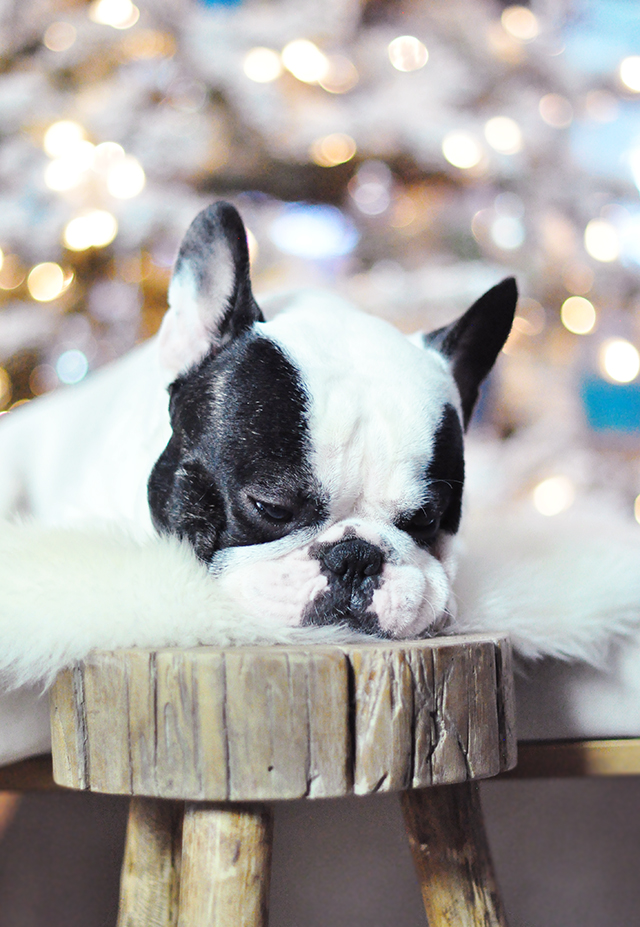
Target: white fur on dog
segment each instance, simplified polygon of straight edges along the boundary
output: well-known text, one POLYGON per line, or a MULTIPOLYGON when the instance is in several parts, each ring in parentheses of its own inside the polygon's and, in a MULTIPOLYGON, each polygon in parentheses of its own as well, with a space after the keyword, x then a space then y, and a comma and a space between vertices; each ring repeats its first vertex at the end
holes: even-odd
MULTIPOLYGON (((0 523, 0 675, 5 689, 24 684, 49 683, 61 668, 87 656, 92 649, 265 643, 336 642, 358 639, 359 634, 335 627, 289 628, 275 612, 246 614, 225 590, 222 578, 208 573, 188 546, 170 537, 137 541, 121 531, 94 529, 68 529, 0 523)), ((526 657, 550 656, 602 664, 616 640, 640 630, 640 532, 615 520, 558 516, 554 519, 521 515, 516 518, 481 517, 468 519, 465 545, 455 586, 459 613, 446 630, 450 632, 508 632, 517 651, 526 657)))
POLYGON ((192 646, 199 644, 291 643, 298 641, 340 641, 359 637, 340 629, 288 628, 268 614, 243 614, 217 581, 197 559, 188 545, 173 538, 151 538, 142 542, 117 529, 46 528, 36 524, 15 525, 0 522, 0 676, 5 690, 23 684, 49 683, 60 669, 87 656, 91 650, 135 647, 192 646))
POLYGON ((516 652, 527 658, 551 657, 603 666, 608 660, 612 644, 640 629, 640 529, 608 509, 602 512, 573 510, 547 519, 524 506, 518 511, 514 505, 508 512, 472 513, 464 522, 456 588, 458 615, 449 628, 454 633, 497 631, 509 633, 516 652))

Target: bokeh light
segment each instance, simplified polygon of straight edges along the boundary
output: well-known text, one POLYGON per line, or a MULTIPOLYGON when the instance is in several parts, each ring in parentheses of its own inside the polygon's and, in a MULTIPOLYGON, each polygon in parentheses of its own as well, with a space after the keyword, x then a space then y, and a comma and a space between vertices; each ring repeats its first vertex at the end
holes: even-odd
POLYGON ((272 241, 282 251, 295 256, 321 260, 343 256, 351 252, 359 241, 359 236, 355 227, 336 207, 323 205, 310 205, 302 203, 294 203, 288 205, 272 223, 269 232, 272 241))
POLYGON ((33 267, 27 278, 27 286, 31 297, 37 301, 46 302, 58 298, 68 286, 63 269, 56 262, 44 262, 33 267))
POLYGON ((544 122, 551 127, 560 129, 568 127, 571 123, 573 119, 573 108, 569 100, 565 97, 556 93, 550 93, 543 96, 540 100, 538 109, 541 117, 544 122))
POLYGON ((518 152, 522 149, 522 134, 519 125, 512 118, 501 116, 496 116, 487 121, 484 128, 484 134, 487 141, 497 152, 504 154, 514 154, 518 152))
POLYGON ((115 217, 109 212, 102 210, 93 210, 75 217, 67 225, 64 232, 64 243, 72 251, 82 251, 92 247, 104 247, 113 241, 117 234, 118 227, 115 217))
POLYGON ((44 137, 43 146, 45 151, 50 157, 55 158, 66 156, 72 149, 85 140, 85 130, 79 123, 69 120, 61 120, 52 124, 45 133, 44 137))
POLYGON ((538 21, 534 13, 526 7, 518 5, 512 5, 504 9, 501 15, 501 22, 503 27, 508 34, 514 38, 525 43, 533 41, 539 35, 539 26, 538 21))
POLYGON ((632 343, 622 338, 611 338, 602 343, 598 356, 599 368, 604 377, 613 383, 628 383, 634 380, 640 371, 640 355, 632 343))
POLYGON ((245 57, 243 63, 243 69, 244 73, 250 80, 260 83, 267 83, 276 80, 281 74, 283 69, 279 54, 272 49, 265 47, 255 47, 248 52, 245 57))
POLYGON ((604 219, 594 219, 587 224, 584 235, 585 248, 589 255, 598 261, 608 263, 618 259, 620 250, 618 233, 612 223, 604 219))
POLYGON ((482 159, 484 153, 482 147, 475 136, 468 132, 455 130, 449 133, 444 137, 442 144, 442 151, 447 161, 454 166, 463 169, 469 169, 478 165, 482 159))
POLYGON ((9 253, 4 255, 0 271, 0 289, 5 290, 10 290, 17 289, 24 281, 26 277, 26 270, 17 255, 9 253))
POLYGON ((328 59, 320 49, 311 41, 304 39, 296 39, 286 45, 282 52, 281 59, 285 68, 299 80, 306 83, 317 83, 324 77, 329 67, 328 59))
POLYGON ((417 38, 413 36, 406 35, 398 37, 391 42, 388 47, 388 53, 391 64, 398 70, 404 72, 410 72, 420 69, 425 66, 429 58, 429 54, 425 45, 417 38))
POLYGON ((107 189, 112 196, 121 199, 128 199, 137 196, 145 186, 146 179, 144 171, 139 161, 133 155, 127 155, 123 158, 117 159, 107 170, 107 189))
POLYGON ((55 371, 61 383, 68 385, 72 385, 81 381, 85 377, 88 372, 89 367, 86 355, 78 349, 73 348, 63 352, 58 359, 55 366, 55 371))
POLYGON ((619 73, 621 81, 626 88, 636 93, 640 93, 640 56, 630 56, 623 59, 619 68, 619 73))
POLYGON ((140 15, 139 9, 129 0, 94 0, 89 7, 89 18, 96 23, 111 26, 118 29, 128 29, 135 25, 140 15))
POLYGON ((46 29, 43 40, 45 47, 54 52, 62 52, 68 50, 74 43, 78 33, 72 24, 65 22, 54 22, 46 29))
POLYGON ((318 166, 330 167, 347 162, 353 158, 357 150, 355 141, 348 135, 341 133, 334 133, 314 141, 310 149, 311 158, 318 166))
POLYGON ((584 335, 590 333, 594 328, 596 321, 596 310, 592 303, 587 299, 581 296, 571 296, 563 302, 561 309, 561 321, 565 328, 572 333, 584 335))
POLYGON ((550 517, 561 513, 569 508, 575 500, 575 488, 573 482, 567 477, 563 475, 556 475, 543 480, 533 489, 533 502, 535 507, 540 514, 550 517))
POLYGON ((336 94, 341 94, 346 93, 355 87, 359 80, 359 75, 357 70, 353 63, 346 56, 340 55, 333 55, 328 58, 328 65, 325 72, 318 81, 321 87, 328 92, 336 94))

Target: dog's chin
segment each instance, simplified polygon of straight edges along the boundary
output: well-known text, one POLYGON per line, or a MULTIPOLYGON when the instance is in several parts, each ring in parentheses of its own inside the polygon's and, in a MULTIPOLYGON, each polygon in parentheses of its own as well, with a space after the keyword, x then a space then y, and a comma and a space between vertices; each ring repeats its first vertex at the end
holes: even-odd
POLYGON ((454 561, 446 542, 437 556, 416 548, 410 562, 387 562, 375 580, 353 594, 330 580, 310 551, 314 545, 306 545, 272 558, 264 558, 264 551, 257 547, 255 560, 246 548, 238 558, 229 557, 218 578, 227 595, 233 599, 242 614, 276 626, 327 626, 345 625, 353 630, 389 639, 404 639, 428 636, 442 629, 449 615, 454 561))

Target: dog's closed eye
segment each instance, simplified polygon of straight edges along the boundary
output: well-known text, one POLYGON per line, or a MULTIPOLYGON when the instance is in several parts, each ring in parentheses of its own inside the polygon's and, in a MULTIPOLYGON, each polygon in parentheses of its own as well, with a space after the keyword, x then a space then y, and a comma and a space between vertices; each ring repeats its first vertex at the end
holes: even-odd
POLYGON ((285 524, 293 520, 295 513, 291 509, 263 500, 250 497, 255 508, 265 519, 278 524, 285 524))
POLYGON ((427 544, 434 540, 439 530, 441 518, 440 514, 436 513, 431 509, 421 508, 410 516, 403 519, 398 523, 398 527, 409 535, 419 544, 427 544))

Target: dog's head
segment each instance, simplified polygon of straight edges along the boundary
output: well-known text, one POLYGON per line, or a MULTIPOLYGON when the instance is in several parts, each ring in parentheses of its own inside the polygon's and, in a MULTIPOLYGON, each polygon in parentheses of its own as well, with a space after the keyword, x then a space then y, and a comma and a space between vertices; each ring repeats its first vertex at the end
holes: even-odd
POLYGON ((246 608, 291 625, 340 623, 393 638, 415 636, 433 629, 447 612, 453 575, 452 542, 460 522, 464 474, 463 435, 484 377, 488 374, 510 330, 516 303, 516 284, 510 278, 487 292, 453 325, 409 339, 388 324, 321 294, 304 293, 271 321, 265 321, 251 291, 245 230, 238 214, 230 204, 218 203, 198 215, 182 243, 169 292, 170 307, 158 337, 162 359, 177 376, 170 387, 171 438, 149 479, 149 504, 156 528, 188 539, 201 559, 232 581, 230 586, 246 608))

